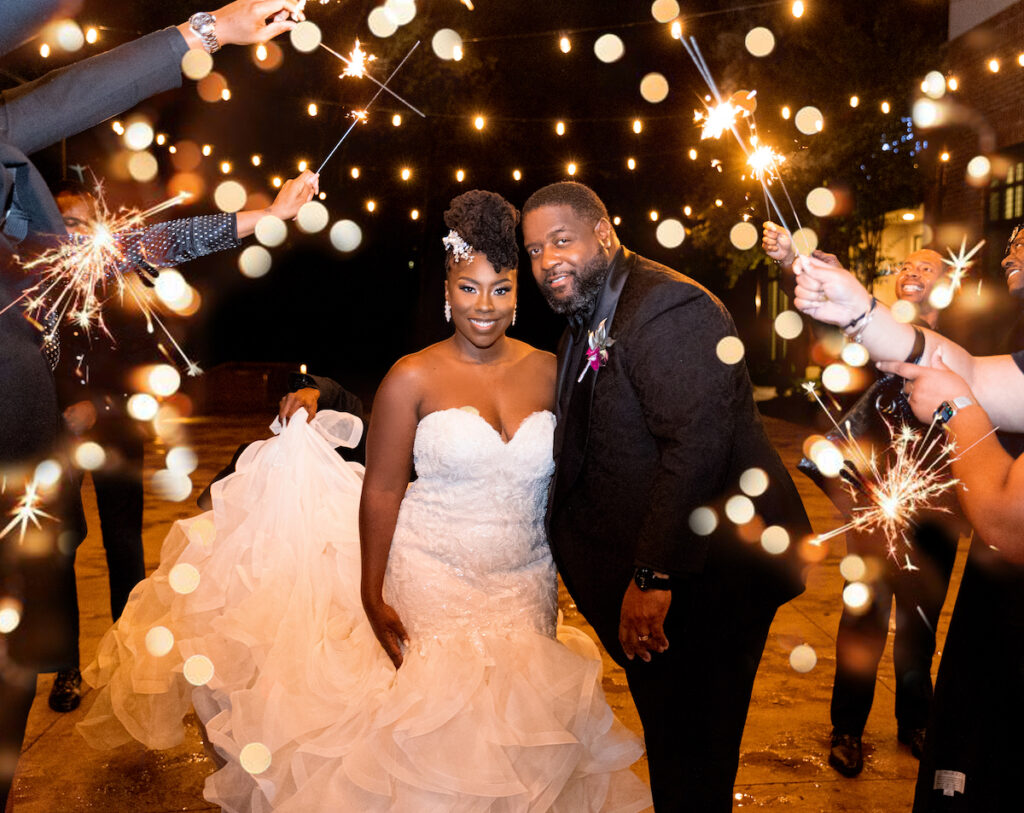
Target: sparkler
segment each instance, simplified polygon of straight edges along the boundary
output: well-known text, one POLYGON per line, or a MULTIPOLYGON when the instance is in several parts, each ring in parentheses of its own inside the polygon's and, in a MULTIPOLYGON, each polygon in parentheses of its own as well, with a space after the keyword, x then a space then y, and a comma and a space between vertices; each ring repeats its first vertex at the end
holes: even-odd
POLYGON ((749 156, 746 164, 751 167, 751 175, 760 182, 770 184, 772 180, 780 178, 779 171, 779 165, 785 161, 785 157, 777 153, 769 145, 762 145, 755 148, 749 156))
POLYGON ((24 535, 30 523, 37 528, 41 528, 40 519, 44 518, 55 519, 52 515, 41 509, 43 499, 38 492, 39 486, 38 481, 34 478, 26 484, 24 492, 10 513, 13 518, 0 532, 0 540, 13 530, 18 528, 19 538, 19 544, 24 541, 24 535))
POLYGON ((365 122, 367 111, 401 69, 412 54, 421 43, 417 41, 394 70, 383 84, 379 83, 379 88, 375 94, 363 109, 359 112, 361 115, 354 116, 354 120, 322 162, 316 173, 320 174, 328 162, 355 127, 361 121, 365 122))
POLYGON ((387 92, 418 115, 425 118, 425 114, 395 92, 379 81, 368 72, 369 63, 376 60, 376 56, 368 53, 363 50, 357 38, 352 52, 346 57, 328 46, 321 42, 320 46, 334 56, 345 63, 345 69, 339 77, 367 78, 381 89, 387 92))
POLYGON ((966 251, 966 236, 964 234, 959 252, 955 255, 952 249, 947 248, 949 259, 943 259, 943 263, 950 266, 950 284, 954 293, 958 290, 972 263, 972 259, 985 243, 985 239, 978 242, 970 251, 966 251))
POLYGON ((152 334, 157 326, 186 365, 190 376, 202 372, 186 355, 158 315, 159 301, 155 296, 146 275, 155 276, 157 272, 132 247, 151 217, 181 203, 192 195, 183 192, 146 210, 122 209, 113 214, 106 205, 101 183, 95 183, 95 218, 88 224, 86 234, 74 234, 23 265, 24 271, 39 274, 39 280, 7 307, 25 301, 25 316, 52 338, 58 324, 65 320, 82 329, 87 335, 96 328, 113 338, 104 321, 104 305, 116 296, 122 302, 126 294, 136 304, 146 320, 148 332, 152 334), (131 278, 137 275, 146 285, 140 286, 131 278))
MULTIPOLYGON (((904 423, 895 429, 883 415, 891 440, 880 456, 872 449, 868 456, 852 437, 849 426, 841 427, 821 400, 813 381, 802 386, 816 400, 842 438, 839 444, 844 463, 839 475, 854 499, 863 498, 867 504, 855 506, 848 522, 815 538, 815 545, 850 531, 871 532, 883 534, 888 542, 888 554, 898 562, 898 542, 908 545, 907 533, 916 523, 917 516, 924 510, 935 510, 950 513, 947 507, 936 504, 936 500, 955 486, 959 481, 949 476, 948 469, 955 458, 956 449, 952 443, 946 443, 941 430, 935 420, 922 432, 904 423)), ((907 556, 906 570, 916 569, 907 556)))

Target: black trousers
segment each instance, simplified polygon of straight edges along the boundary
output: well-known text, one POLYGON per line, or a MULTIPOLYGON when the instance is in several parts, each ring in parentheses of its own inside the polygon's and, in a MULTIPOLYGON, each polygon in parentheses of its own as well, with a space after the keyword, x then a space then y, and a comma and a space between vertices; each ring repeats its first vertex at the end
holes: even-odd
POLYGON ((733 809, 733 788, 738 765, 740 746, 757 669, 776 608, 772 606, 739 615, 725 602, 716 601, 713 592, 691 603, 666 630, 671 645, 665 653, 653 656, 650 664, 635 659, 626 666, 627 681, 643 725, 656 813, 689 811, 693 813, 725 813, 733 809))
POLYGON ((912 549, 897 551, 898 561, 888 554, 886 540, 878 535, 847 534, 848 553, 860 555, 877 574, 870 582, 874 597, 864 613, 858 614, 844 606, 836 641, 836 667, 831 706, 831 724, 839 734, 862 735, 872 705, 878 666, 885 649, 893 603, 895 599, 895 631, 893 648, 896 683, 895 714, 899 728, 914 729, 926 727, 933 694, 931 667, 936 644, 935 632, 948 587, 956 554, 957 534, 939 522, 922 522, 916 531, 912 549), (914 569, 905 568, 907 555, 914 569))

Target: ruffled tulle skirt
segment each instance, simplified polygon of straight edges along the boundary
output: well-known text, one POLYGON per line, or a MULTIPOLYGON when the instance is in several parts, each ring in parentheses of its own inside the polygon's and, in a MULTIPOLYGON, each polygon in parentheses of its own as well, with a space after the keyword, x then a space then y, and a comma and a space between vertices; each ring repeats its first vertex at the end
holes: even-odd
POLYGON ((100 690, 79 732, 95 747, 111 748, 135 739, 153 749, 169 748, 183 740, 182 718, 194 707, 224 765, 207 779, 204 797, 228 811, 474 811, 638 811, 650 806, 650 792, 628 767, 642 755, 641 743, 615 719, 600 689, 601 661, 595 646, 581 631, 560 626, 557 640, 529 629, 484 638, 453 635, 413 643, 397 672, 375 639, 360 605, 357 513, 361 484, 360 469, 339 459, 332 446, 345 430, 327 431, 333 416, 324 412, 310 425, 294 419, 278 438, 250 445, 238 462, 236 473, 213 487, 214 510, 175 524, 162 546, 159 569, 136 587, 119 622, 107 632, 84 677, 100 690))

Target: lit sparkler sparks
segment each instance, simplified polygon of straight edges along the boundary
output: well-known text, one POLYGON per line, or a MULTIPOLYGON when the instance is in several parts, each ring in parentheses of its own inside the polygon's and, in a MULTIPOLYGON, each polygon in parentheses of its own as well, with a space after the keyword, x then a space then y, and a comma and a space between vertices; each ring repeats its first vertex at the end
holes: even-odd
POLYGON ((346 64, 345 68, 339 78, 349 77, 360 78, 366 78, 378 86, 381 91, 385 91, 421 117, 426 118, 425 114, 401 96, 387 86, 397 69, 392 74, 386 82, 382 83, 370 74, 368 70, 369 63, 376 60, 376 56, 369 54, 362 49, 360 42, 357 38, 353 49, 348 58, 321 42, 319 46, 346 64))
POLYGON ((751 175, 760 182, 769 183, 779 177, 779 165, 785 161, 785 157, 776 152, 769 145, 760 145, 755 148, 748 157, 747 163, 751 168, 751 175))
POLYGON ((24 270, 39 277, 14 304, 24 302, 26 317, 51 335, 61 321, 68 321, 88 333, 97 328, 111 337, 103 318, 104 304, 116 297, 122 302, 126 294, 136 304, 146 320, 148 332, 154 333, 157 325, 191 371, 197 369, 167 329, 157 313, 159 303, 144 275, 155 275, 155 270, 145 262, 145 257, 131 248, 151 217, 183 202, 191 195, 186 191, 146 210, 122 209, 113 214, 107 207, 101 183, 97 183, 94 190, 95 216, 86 233, 72 235, 23 265, 24 270), (136 274, 148 284, 139 286, 133 278, 136 274))
POLYGON ((354 120, 359 123, 366 123, 368 116, 368 112, 365 108, 361 110, 356 110, 350 111, 349 116, 354 120))
POLYGON ((19 544, 24 541, 24 537, 29 525, 33 525, 37 528, 41 527, 40 520, 44 518, 55 519, 52 515, 42 510, 43 499, 39 493, 39 484, 34 477, 33 480, 26 484, 24 492, 10 513, 13 518, 0 532, 0 540, 17 528, 19 535, 19 544))
POLYGON ((709 138, 718 139, 727 131, 731 130, 735 125, 742 111, 733 107, 730 102, 723 102, 714 106, 710 106, 704 111, 694 111, 694 122, 702 125, 701 141, 709 138))
POLYGON ((958 290, 972 263, 972 259, 985 243, 985 239, 978 242, 970 251, 966 251, 966 235, 964 235, 959 252, 955 255, 952 249, 947 248, 949 259, 943 259, 943 263, 950 266, 950 282, 953 292, 958 290))
MULTIPOLYGON (((950 511, 947 507, 937 504, 937 499, 952 489, 959 481, 949 476, 948 469, 954 458, 955 447, 946 441, 934 420, 923 433, 905 424, 894 430, 886 419, 890 435, 890 443, 880 456, 872 449, 868 456, 852 438, 849 427, 840 427, 819 397, 814 382, 809 382, 803 385, 829 417, 842 439, 839 444, 843 462, 839 475, 855 500, 862 497, 867 504, 854 506, 850 521, 833 530, 820 535, 813 541, 817 544, 850 531, 881 533, 888 541, 888 554, 898 562, 898 542, 908 543, 907 534, 923 510, 950 511)), ((907 569, 914 569, 908 558, 907 569)))

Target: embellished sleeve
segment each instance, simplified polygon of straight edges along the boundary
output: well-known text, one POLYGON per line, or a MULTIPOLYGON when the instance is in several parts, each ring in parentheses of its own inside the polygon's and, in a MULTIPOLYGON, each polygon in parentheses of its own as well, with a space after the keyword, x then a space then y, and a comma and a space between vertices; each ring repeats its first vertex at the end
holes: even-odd
POLYGON ((238 247, 241 242, 237 235, 236 215, 222 213, 174 220, 154 224, 140 230, 119 235, 126 256, 133 264, 158 268, 181 264, 209 254, 238 247))

